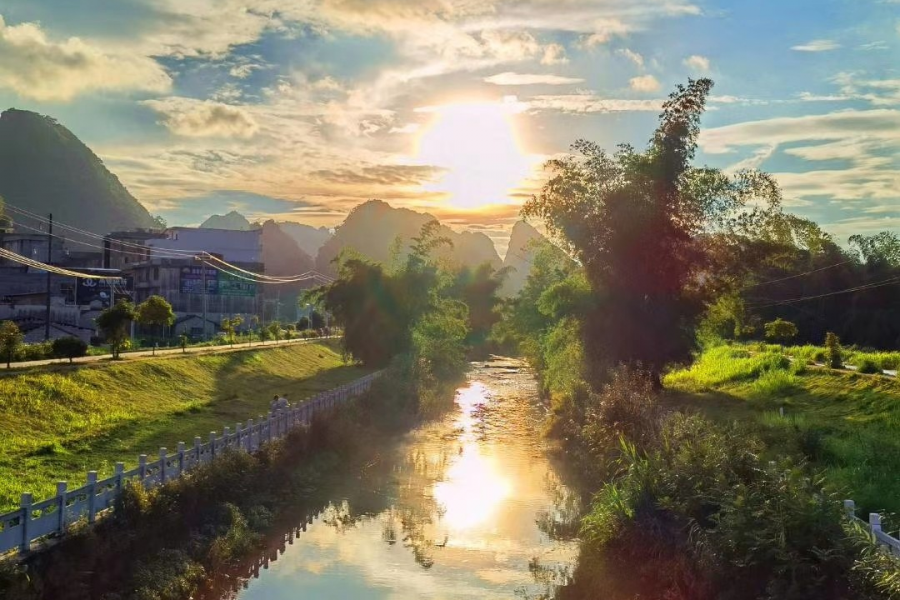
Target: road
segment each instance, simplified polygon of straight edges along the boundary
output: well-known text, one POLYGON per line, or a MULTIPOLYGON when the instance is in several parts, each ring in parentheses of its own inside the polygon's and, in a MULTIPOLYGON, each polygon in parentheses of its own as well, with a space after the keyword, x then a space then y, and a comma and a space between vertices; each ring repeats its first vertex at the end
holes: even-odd
MULTIPOLYGON (((273 341, 255 341, 251 344, 244 343, 231 346, 190 346, 185 349, 175 348, 157 349, 155 353, 151 350, 145 350, 125 352, 120 355, 121 360, 131 360, 151 358, 185 354, 210 354, 232 352, 246 350, 250 348, 268 347, 316 342, 326 339, 336 339, 340 336, 273 341)), ((17 362, 11 363, 9 370, 25 369, 49 365, 59 365, 70 364, 68 359, 53 359, 17 362)), ((105 354, 75 358, 72 364, 84 364, 112 360, 112 354, 105 354)))

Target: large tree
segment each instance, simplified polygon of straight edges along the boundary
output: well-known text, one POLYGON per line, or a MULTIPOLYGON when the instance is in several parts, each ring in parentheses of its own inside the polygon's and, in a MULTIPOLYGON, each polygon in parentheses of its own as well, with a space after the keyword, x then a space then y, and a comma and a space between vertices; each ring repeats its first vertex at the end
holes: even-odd
POLYGON ((0 351, 7 364, 8 369, 10 364, 19 348, 22 344, 24 337, 16 323, 9 321, 3 321, 0 325, 0 351))
POLYGON ((152 328, 157 337, 163 327, 172 325, 175 320, 175 316, 172 306, 164 297, 157 295, 151 295, 137 306, 135 310, 135 320, 142 325, 152 328))
POLYGON ((702 237, 733 226, 736 215, 752 200, 771 207, 781 201, 777 186, 769 176, 751 170, 729 175, 715 169, 693 166, 700 121, 713 81, 699 78, 677 88, 664 104, 658 127, 644 153, 624 144, 612 155, 597 144, 580 139, 573 147, 575 154, 547 163, 552 175, 539 194, 525 204, 524 216, 543 218, 548 230, 583 267, 594 299, 581 325, 590 372, 602 380, 610 367, 620 363, 639 363, 658 375, 668 362, 687 360, 694 345, 695 327, 704 307, 702 284, 709 272, 702 237))

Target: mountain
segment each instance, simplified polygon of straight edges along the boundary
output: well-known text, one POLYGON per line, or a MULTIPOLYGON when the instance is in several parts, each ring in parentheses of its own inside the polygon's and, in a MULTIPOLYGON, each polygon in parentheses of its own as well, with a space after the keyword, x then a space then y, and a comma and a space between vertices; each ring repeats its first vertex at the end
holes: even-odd
MULTIPOLYGON (((71 132, 52 118, 27 111, 10 109, 0 113, 0 194, 9 206, 24 209, 44 216, 50 212, 57 221, 98 234, 105 234, 111 231, 154 227, 155 223, 149 212, 134 198, 94 153, 71 132)), ((13 213, 14 221, 36 227, 34 221, 13 213)))
POLYGON ((252 227, 251 223, 240 213, 236 211, 232 211, 224 215, 213 214, 200 225, 200 228, 207 228, 246 231, 250 230, 252 227))
POLYGON ((513 227, 507 252, 503 264, 503 268, 509 268, 501 293, 506 296, 514 296, 522 289, 529 274, 534 257, 535 245, 547 239, 532 226, 524 221, 517 221, 513 227))
MULTIPOLYGON (((391 261, 391 249, 398 237, 402 240, 404 250, 408 250, 411 239, 418 236, 423 225, 435 219, 432 215, 402 208, 395 208, 380 200, 370 200, 354 208, 345 220, 336 230, 334 236, 327 240, 319 250, 316 261, 317 269, 324 273, 334 274, 335 270, 332 262, 342 250, 349 248, 372 260, 385 263, 391 261)), ((453 248, 447 252, 447 257, 455 263, 467 266, 476 266, 488 261, 495 269, 501 267, 501 261, 489 237, 481 233, 466 232, 458 233, 445 226, 441 226, 440 235, 448 237, 453 243, 453 248)))
POLYGON ((288 276, 300 274, 314 269, 314 260, 310 255, 303 251, 292 237, 283 231, 281 227, 273 219, 262 224, 262 257, 266 274, 276 276, 288 276))
POLYGON ((299 223, 293 222, 280 222, 279 225, 283 231, 292 237, 297 243, 301 249, 311 256, 316 256, 321 246, 333 236, 328 228, 324 227, 317 228, 299 223))

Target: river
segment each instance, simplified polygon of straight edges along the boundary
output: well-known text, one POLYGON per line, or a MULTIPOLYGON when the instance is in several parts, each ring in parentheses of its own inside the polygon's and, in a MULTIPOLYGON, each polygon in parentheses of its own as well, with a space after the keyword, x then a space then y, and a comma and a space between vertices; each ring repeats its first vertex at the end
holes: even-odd
POLYGON ((577 557, 577 541, 565 535, 580 512, 577 495, 561 484, 546 456, 540 433, 542 410, 534 379, 521 362, 507 359, 473 363, 466 385, 456 391, 455 408, 442 418, 426 423, 403 437, 371 468, 352 475, 353 494, 337 495, 301 529, 289 531, 256 577, 247 578, 232 596, 240 600, 335 599, 431 599, 552 598, 555 587, 568 581, 577 557))

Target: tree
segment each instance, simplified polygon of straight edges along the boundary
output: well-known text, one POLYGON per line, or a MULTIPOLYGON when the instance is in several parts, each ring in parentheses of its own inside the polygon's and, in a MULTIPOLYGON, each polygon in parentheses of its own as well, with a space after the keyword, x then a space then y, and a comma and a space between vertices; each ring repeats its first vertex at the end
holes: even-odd
POLYGON ((894 267, 900 266, 900 236, 892 232, 884 231, 870 236, 854 235, 849 238, 850 245, 859 255, 863 262, 871 266, 894 267))
POLYGON ((701 276, 708 264, 701 240, 714 231, 729 228, 750 200, 762 200, 766 206, 781 202, 777 185, 771 177, 754 171, 741 171, 732 176, 712 168, 698 168, 691 165, 697 144, 700 118, 713 83, 708 79, 698 79, 678 87, 664 104, 659 125, 644 153, 624 144, 611 156, 594 143, 579 139, 572 148, 578 154, 547 162, 552 175, 539 194, 525 204, 522 214, 543 219, 549 232, 583 267, 595 302, 581 324, 585 350, 595 385, 604 379, 610 368, 620 363, 640 363, 657 378, 668 363, 689 360, 695 345, 695 329, 705 303, 701 276))
POLYGON ((11 362, 23 341, 24 337, 15 323, 7 320, 0 323, 0 350, 6 359, 8 369, 11 362))
POLYGON ((110 344, 114 360, 118 359, 121 351, 125 346, 129 338, 129 325, 137 317, 134 305, 126 300, 120 300, 114 305, 101 312, 95 320, 98 328, 110 344))
POLYGON ((72 336, 56 338, 52 343, 52 353, 54 357, 61 358, 68 358, 71 364, 74 358, 87 355, 88 345, 82 339, 72 336))
POLYGON ((238 327, 243 323, 243 318, 239 315, 230 318, 223 316, 221 323, 221 329, 225 332, 230 345, 233 347, 235 340, 235 334, 238 327))
POLYGON ((174 324, 175 316, 171 304, 164 298, 158 295, 152 295, 143 302, 138 305, 135 312, 135 320, 142 325, 153 328, 155 334, 158 338, 161 327, 168 326, 174 324))
POLYGON ((301 316, 296 325, 297 330, 316 329, 320 329, 324 327, 324 317, 318 310, 312 310, 309 318, 305 315, 301 316))
POLYGON ((785 344, 797 336, 798 330, 795 324, 789 321, 778 318, 773 321, 764 324, 766 338, 774 341, 777 343, 785 344))
POLYGON ((277 321, 273 321, 267 326, 265 330, 268 336, 272 339, 276 341, 280 340, 281 334, 281 324, 277 321))
POLYGON ((484 263, 474 268, 462 268, 455 275, 447 294, 451 297, 463 302, 468 308, 468 327, 469 331, 466 342, 470 346, 479 346, 485 343, 494 325, 500 320, 498 291, 502 285, 507 273, 505 269, 496 272, 489 263, 484 263))

